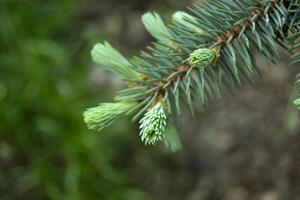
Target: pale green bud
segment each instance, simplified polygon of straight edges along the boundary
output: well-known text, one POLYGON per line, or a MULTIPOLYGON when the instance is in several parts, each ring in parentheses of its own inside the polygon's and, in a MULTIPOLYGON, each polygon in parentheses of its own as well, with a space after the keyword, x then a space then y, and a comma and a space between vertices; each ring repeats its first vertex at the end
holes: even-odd
POLYGON ((104 128, 110 126, 113 122, 114 124, 115 120, 126 114, 129 111, 137 105, 137 103, 135 102, 118 102, 114 103, 103 103, 101 104, 97 107, 87 109, 83 114, 85 123, 86 123, 89 129, 100 131, 104 128))
POLYGON ((200 48, 191 53, 189 58, 188 59, 188 63, 194 67, 203 67, 203 68, 215 63, 216 60, 219 56, 219 49, 217 48, 200 48))
POLYGON ((133 65, 118 51, 112 47, 109 43, 105 42, 103 43, 105 44, 98 43, 94 46, 91 52, 92 60, 96 63, 100 65, 104 68, 108 70, 112 71, 123 76, 124 78, 129 79, 138 79, 140 75, 139 73, 135 71, 133 65))
POLYGON ((149 111, 148 111, 140 121, 140 130, 141 128, 140 135, 142 140, 146 145, 150 144, 151 145, 157 144, 156 143, 163 140, 165 131, 167 126, 167 117, 161 102, 159 102, 149 111))

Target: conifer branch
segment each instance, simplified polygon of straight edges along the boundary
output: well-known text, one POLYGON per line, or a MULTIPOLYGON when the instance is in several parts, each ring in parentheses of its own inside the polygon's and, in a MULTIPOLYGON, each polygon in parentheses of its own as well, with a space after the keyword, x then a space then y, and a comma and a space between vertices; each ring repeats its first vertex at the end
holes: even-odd
MULTIPOLYGON (((291 51, 299 48, 299 0, 209 0, 195 4, 190 14, 183 12, 176 12, 173 16, 173 24, 166 26, 157 13, 147 13, 142 18, 145 27, 156 40, 147 50, 128 60, 106 43, 102 45, 97 43, 92 52, 93 60, 110 70, 120 74, 130 82, 128 88, 119 92, 115 99, 119 102, 134 102, 134 105, 117 115, 132 113, 136 119, 144 115, 141 121, 141 138, 147 144, 154 144, 161 140, 165 139, 165 145, 172 148, 180 146, 177 137, 164 137, 168 129, 167 122, 174 113, 180 114, 181 104, 186 104, 193 115, 196 101, 203 107, 208 101, 218 99, 221 95, 221 90, 225 85, 230 91, 241 85, 241 78, 252 82, 252 76, 254 71, 261 73, 254 59, 253 50, 269 62, 274 63, 280 58, 277 49, 277 44, 285 47, 292 46, 291 51)), ((99 114, 98 120, 88 120, 93 122, 92 127, 101 128, 111 124, 113 116, 108 109, 106 114, 99 114), (108 120, 101 120, 100 118, 106 119, 106 115, 110 116, 108 120)), ((93 109, 85 114, 86 119, 96 119, 93 109)), ((299 62, 300 53, 293 53, 293 63, 299 62)))

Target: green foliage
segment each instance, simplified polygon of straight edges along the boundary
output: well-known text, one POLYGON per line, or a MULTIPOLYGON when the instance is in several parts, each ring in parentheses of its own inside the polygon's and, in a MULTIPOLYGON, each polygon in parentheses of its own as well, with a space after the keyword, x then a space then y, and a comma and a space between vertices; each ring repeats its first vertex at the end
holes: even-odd
MULTIPOLYGON (((167 114, 180 113, 182 105, 187 105, 193 115, 197 104, 203 107, 210 101, 220 98, 222 89, 226 86, 231 91, 240 86, 243 78, 251 82, 254 71, 260 74, 260 70, 255 60, 253 52, 260 56, 269 63, 276 63, 279 59, 278 44, 287 48, 291 45, 296 50, 299 46, 299 2, 294 0, 247 0, 243 1, 227 0, 210 1, 206 0, 195 4, 190 10, 191 14, 183 12, 178 12, 173 15, 173 22, 167 26, 157 13, 148 13, 143 16, 142 20, 147 30, 156 40, 146 51, 142 51, 138 56, 131 58, 132 68, 142 74, 141 78, 133 83, 134 87, 121 91, 121 97, 127 101, 135 101, 140 102, 134 119, 138 118, 158 100, 164 99, 167 114)), ((141 126, 143 139, 150 133, 145 127, 152 127, 151 122, 148 118, 149 112, 142 120, 145 125, 141 126)), ((293 53, 293 63, 299 62, 299 53, 293 53)), ((164 135, 161 129, 158 135, 164 135)), ((153 126, 157 123, 154 119, 153 126)))
MULTIPOLYGON (((39 200, 43 199, 52 200, 89 200, 93 199, 110 200, 131 199, 136 200, 146 199, 146 195, 139 189, 134 188, 131 184, 134 178, 131 174, 131 168, 121 171, 113 167, 111 163, 128 157, 128 148, 119 148, 114 146, 109 134, 103 135, 102 140, 96 135, 90 134, 82 120, 82 113, 87 105, 95 103, 93 98, 90 94, 91 88, 88 83, 89 67, 90 59, 87 53, 90 49, 89 41, 97 39, 86 33, 91 32, 88 22, 78 18, 78 13, 83 1, 69 0, 56 0, 52 1, 36 0, 0 0, 0 7, 0 122, 0 200, 39 200)), ((120 121, 120 126, 109 132, 113 135, 118 132, 124 134, 130 127, 126 121, 120 121)), ((97 87, 97 92, 102 99, 106 99, 105 89, 97 87)))

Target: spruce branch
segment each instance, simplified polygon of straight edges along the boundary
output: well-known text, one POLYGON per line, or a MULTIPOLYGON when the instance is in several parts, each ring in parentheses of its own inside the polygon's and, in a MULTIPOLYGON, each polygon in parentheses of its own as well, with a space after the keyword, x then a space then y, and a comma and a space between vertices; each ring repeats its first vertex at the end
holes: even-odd
POLYGON ((128 88, 119 92, 114 100, 120 101, 135 102, 137 103, 124 113, 132 113, 136 119, 144 115, 140 122, 141 136, 143 141, 147 144, 154 144, 162 140, 171 148, 180 146, 173 137, 167 137, 167 119, 173 117, 175 113, 179 114, 184 103, 193 115, 196 103, 203 107, 210 101, 220 98, 222 89, 226 86, 229 90, 233 90, 240 86, 243 79, 253 82, 252 76, 254 72, 261 73, 254 59, 254 52, 270 63, 276 63, 280 58, 276 45, 284 46, 286 50, 291 46, 290 52, 296 52, 292 55, 293 63, 299 62, 299 25, 300 21, 299 16, 300 5, 298 0, 207 0, 196 4, 190 10, 190 14, 181 11, 174 14, 172 24, 166 25, 157 13, 147 13, 141 18, 148 32, 157 40, 153 44, 139 54, 128 61, 109 45, 105 42, 105 45, 97 44, 92 52, 93 60, 107 68, 118 73, 131 80, 128 88))

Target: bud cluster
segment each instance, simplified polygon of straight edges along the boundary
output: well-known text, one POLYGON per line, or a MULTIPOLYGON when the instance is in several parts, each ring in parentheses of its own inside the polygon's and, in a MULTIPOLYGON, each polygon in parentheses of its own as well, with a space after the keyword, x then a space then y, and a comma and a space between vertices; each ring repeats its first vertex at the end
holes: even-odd
POLYGON ((148 111, 140 121, 140 130, 141 128, 140 134, 142 141, 147 145, 153 145, 157 143, 158 142, 163 140, 165 131, 167 126, 167 117, 165 111, 161 102, 159 102, 149 111, 148 111))

